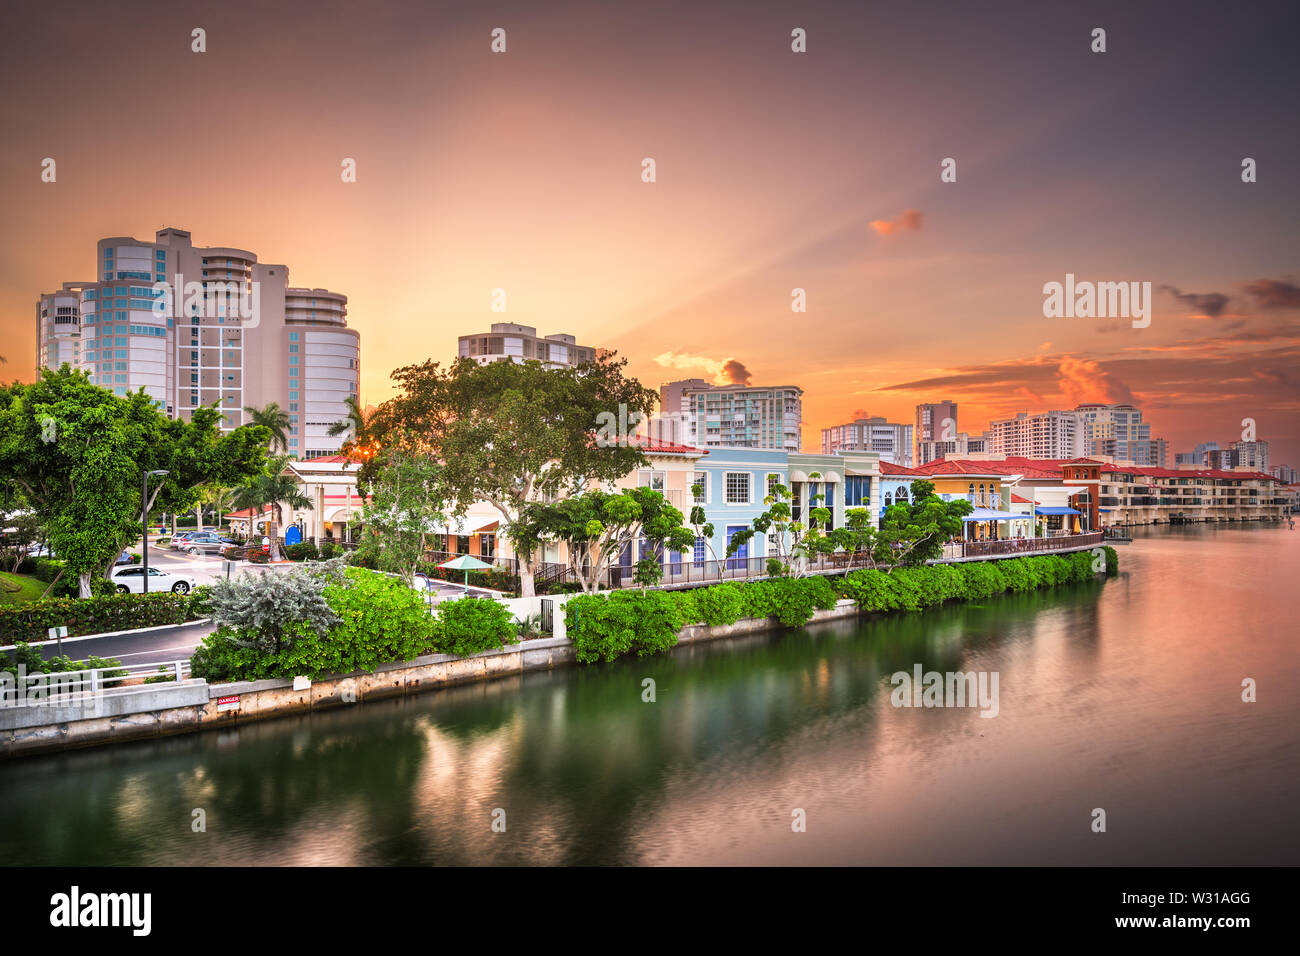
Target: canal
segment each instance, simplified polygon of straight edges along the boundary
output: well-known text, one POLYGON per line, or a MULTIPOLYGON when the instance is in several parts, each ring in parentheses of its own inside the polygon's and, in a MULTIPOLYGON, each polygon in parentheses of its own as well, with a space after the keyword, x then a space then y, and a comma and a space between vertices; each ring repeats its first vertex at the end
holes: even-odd
POLYGON ((680 649, 670 656, 552 672, 216 732, 20 760, 0 765, 0 857, 7 865, 452 864, 1294 864, 1300 861, 1300 648, 1300 534, 1279 526, 1203 526, 1138 530, 1114 580, 913 615, 839 622, 680 649), (891 672, 923 670, 998 672, 999 708, 991 720, 968 708, 901 709, 891 705, 891 672), (1258 702, 1241 701, 1244 678, 1257 681, 1258 702), (1106 833, 1092 832, 1095 807, 1106 812, 1106 833), (643 702, 644 679, 654 679, 656 701, 643 702), (797 810, 806 818, 806 832, 791 829, 797 810))

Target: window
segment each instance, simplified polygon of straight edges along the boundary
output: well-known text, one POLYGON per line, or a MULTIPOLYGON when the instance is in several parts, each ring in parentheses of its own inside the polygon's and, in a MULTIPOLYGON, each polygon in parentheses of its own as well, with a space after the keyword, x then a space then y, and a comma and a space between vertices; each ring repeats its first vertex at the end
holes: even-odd
POLYGON ((750 473, 725 473, 725 500, 727 504, 750 504, 750 473))
POLYGON ((780 475, 773 473, 767 474, 766 489, 766 495, 770 498, 773 494, 773 490, 774 486, 780 483, 780 475))
POLYGON ((662 471, 651 471, 643 470, 638 472, 638 487, 647 487, 662 494, 665 490, 665 473, 662 471))
POLYGON ((844 507, 864 507, 869 506, 870 494, 870 476, 846 476, 844 484, 844 507))
POLYGON ((692 478, 693 500, 695 504, 705 504, 707 501, 707 473, 703 472, 694 472, 692 478))

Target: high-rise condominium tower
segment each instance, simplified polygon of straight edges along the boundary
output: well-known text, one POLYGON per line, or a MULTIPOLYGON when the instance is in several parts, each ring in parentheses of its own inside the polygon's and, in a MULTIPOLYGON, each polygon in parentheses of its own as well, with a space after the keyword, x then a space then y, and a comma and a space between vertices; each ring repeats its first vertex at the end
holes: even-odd
POLYGON ((289 453, 302 459, 337 453, 344 437, 328 435, 329 426, 347 417, 346 399, 358 395, 360 355, 359 332, 346 326, 346 296, 328 290, 291 287, 285 265, 259 263, 254 252, 228 247, 194 247, 188 231, 165 227, 152 242, 115 236, 98 241, 93 282, 65 283, 62 291, 38 298, 38 365, 54 369, 65 362, 90 373, 93 382, 121 394, 143 388, 169 416, 187 418, 198 405, 215 403, 225 416, 227 430, 247 422, 246 408, 276 403, 290 415, 289 453))

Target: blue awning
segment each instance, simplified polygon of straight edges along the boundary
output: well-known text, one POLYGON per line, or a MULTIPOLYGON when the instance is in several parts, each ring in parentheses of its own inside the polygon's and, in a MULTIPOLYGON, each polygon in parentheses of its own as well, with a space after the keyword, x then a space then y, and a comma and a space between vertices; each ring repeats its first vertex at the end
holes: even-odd
POLYGON ((1000 511, 990 509, 976 508, 969 514, 963 517, 963 522, 988 521, 997 521, 1021 519, 1028 519, 1028 515, 1024 514, 1000 511))
POLYGON ((1055 506, 1044 506, 1036 508, 1037 515, 1079 515, 1082 513, 1069 507, 1055 506))

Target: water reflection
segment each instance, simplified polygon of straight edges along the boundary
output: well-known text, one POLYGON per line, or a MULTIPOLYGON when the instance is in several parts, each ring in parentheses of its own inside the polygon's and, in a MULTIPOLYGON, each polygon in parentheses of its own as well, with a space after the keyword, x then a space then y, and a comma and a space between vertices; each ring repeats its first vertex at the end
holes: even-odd
POLYGON ((1287 582, 1298 568, 1295 537, 1278 528, 1149 533, 1123 552, 1125 572, 1116 580, 919 614, 840 622, 680 648, 670 656, 540 674, 214 733, 25 760, 0 767, 1 851, 10 863, 232 864, 410 864, 1251 862, 1251 852, 1294 863, 1297 736, 1294 697, 1277 693, 1248 709, 1233 690, 1248 671, 1275 687, 1296 686, 1297 656, 1285 634, 1298 608, 1287 582), (999 671, 1001 715, 989 721, 973 710, 897 710, 890 705, 888 675, 918 663, 936 671, 999 671), (1093 806, 1107 806, 1116 832, 1091 835, 1086 817, 1093 806), (808 812, 808 833, 790 832, 794 808, 808 812), (191 832, 192 809, 207 813, 207 833, 191 832), (642 702, 642 679, 656 681, 657 702, 642 702), (505 811, 506 832, 491 831, 495 810, 505 811))

